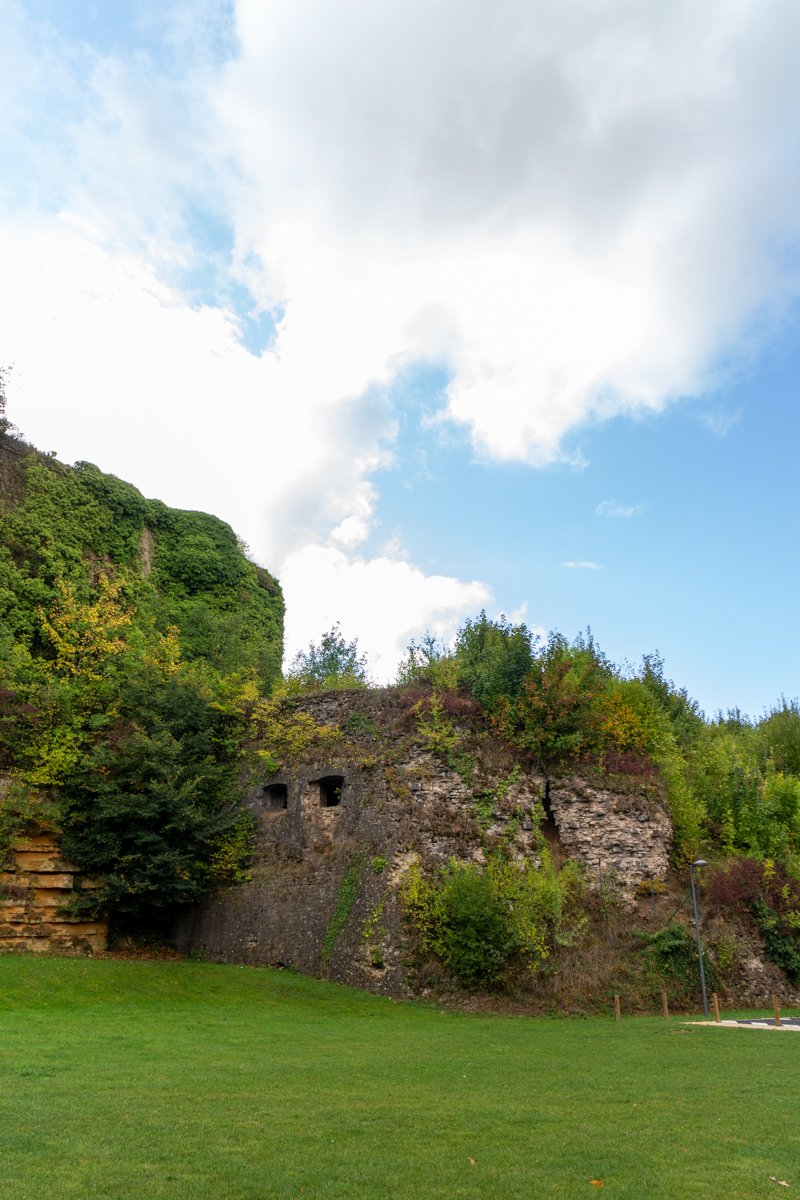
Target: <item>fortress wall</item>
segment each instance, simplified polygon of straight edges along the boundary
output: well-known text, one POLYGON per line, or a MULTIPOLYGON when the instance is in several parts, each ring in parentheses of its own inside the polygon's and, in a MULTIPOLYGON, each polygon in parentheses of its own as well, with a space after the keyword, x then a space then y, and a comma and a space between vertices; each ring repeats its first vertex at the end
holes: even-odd
POLYGON ((415 742, 392 693, 352 691, 307 698, 299 704, 319 724, 338 725, 347 735, 331 752, 301 754, 283 762, 280 773, 250 781, 247 802, 257 819, 257 842, 250 881, 221 891, 180 912, 172 932, 181 953, 200 953, 215 961, 285 966, 395 996, 405 996, 402 911, 397 887, 412 861, 429 873, 453 858, 483 863, 486 850, 503 840, 519 858, 536 858, 537 839, 531 814, 535 801, 546 798, 555 852, 585 861, 592 882, 598 856, 606 874, 615 873, 624 888, 666 871, 672 828, 662 799, 634 780, 625 792, 596 787, 573 775, 549 781, 526 768, 503 796, 501 788, 482 831, 477 821, 476 796, 507 780, 514 762, 495 751, 476 753, 477 767, 469 785, 434 753, 415 742), (332 923, 343 892, 356 896, 334 941, 332 923), (330 805, 330 780, 342 780, 338 802, 330 805))

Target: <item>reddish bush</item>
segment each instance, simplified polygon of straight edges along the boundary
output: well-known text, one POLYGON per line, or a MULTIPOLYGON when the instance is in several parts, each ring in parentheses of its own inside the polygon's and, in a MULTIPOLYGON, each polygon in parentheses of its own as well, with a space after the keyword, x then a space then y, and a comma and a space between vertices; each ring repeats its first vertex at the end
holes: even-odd
POLYGON ((735 909, 748 908, 756 901, 764 898, 766 892, 764 884, 764 864, 753 858, 737 860, 727 870, 716 873, 709 882, 706 891, 711 902, 735 909))
POLYGON ((781 865, 749 858, 735 861, 727 871, 720 871, 710 881, 707 892, 709 899, 718 904, 728 906, 752 918, 764 941, 766 957, 782 969, 794 983, 800 978, 800 933, 797 920, 800 909, 800 882, 789 876, 781 865))
POLYGON ((427 715, 431 710, 434 696, 443 713, 452 718, 461 719, 479 716, 482 707, 472 696, 463 691, 442 690, 434 692, 433 686, 423 684, 402 693, 401 702, 405 717, 410 717, 413 709, 418 706, 417 711, 427 715))
POLYGON ((614 774, 638 776, 648 780, 661 774, 660 767, 651 759, 634 751, 625 751, 619 752, 610 750, 603 755, 602 760, 588 760, 595 761, 607 774, 614 774))
POLYGON ((767 901, 772 909, 779 914, 800 910, 800 882, 788 875, 781 864, 768 864, 753 858, 735 860, 727 870, 717 872, 708 883, 707 894, 713 902, 730 907, 751 909, 753 905, 761 901, 767 901))

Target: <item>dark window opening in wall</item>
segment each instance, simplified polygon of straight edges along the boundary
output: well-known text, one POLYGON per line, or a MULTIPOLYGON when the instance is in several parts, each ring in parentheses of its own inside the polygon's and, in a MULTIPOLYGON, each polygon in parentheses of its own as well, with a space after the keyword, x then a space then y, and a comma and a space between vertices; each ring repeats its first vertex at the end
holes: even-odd
POLYGON ((342 795, 342 791, 344 784, 344 777, 340 776, 330 776, 319 780, 320 796, 320 802, 322 807, 335 807, 341 805, 342 795))
POLYGON ((288 787, 286 784, 276 783, 277 784, 266 785, 262 790, 264 805, 267 811, 278 811, 286 809, 288 805, 288 787))

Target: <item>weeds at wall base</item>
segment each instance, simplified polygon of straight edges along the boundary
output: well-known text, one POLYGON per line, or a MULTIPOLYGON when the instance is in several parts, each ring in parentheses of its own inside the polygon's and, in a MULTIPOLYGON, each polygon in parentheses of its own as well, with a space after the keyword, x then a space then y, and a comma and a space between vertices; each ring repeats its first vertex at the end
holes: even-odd
MULTIPOLYGON (((653 926, 651 896, 642 896, 629 905, 613 896, 602 906, 596 892, 583 897, 583 909, 588 919, 579 939, 569 946, 554 945, 549 958, 533 975, 518 966, 507 974, 502 989, 483 993, 460 986, 436 956, 410 949, 406 960, 414 995, 461 1011, 546 1016, 593 1016, 613 1014, 613 995, 620 995, 623 1014, 660 1016, 662 1009, 662 991, 666 990, 671 1014, 697 1014, 702 1008, 693 921, 685 916, 666 927, 667 918, 686 893, 682 876, 672 876, 657 893, 657 924, 653 926)), ((704 892, 702 899, 704 957, 708 989, 718 991, 723 1006, 739 1009, 761 1006, 742 992, 737 976, 742 964, 764 953, 761 945, 734 912, 720 912, 704 892)), ((795 1004, 787 987, 784 1003, 795 1004)))

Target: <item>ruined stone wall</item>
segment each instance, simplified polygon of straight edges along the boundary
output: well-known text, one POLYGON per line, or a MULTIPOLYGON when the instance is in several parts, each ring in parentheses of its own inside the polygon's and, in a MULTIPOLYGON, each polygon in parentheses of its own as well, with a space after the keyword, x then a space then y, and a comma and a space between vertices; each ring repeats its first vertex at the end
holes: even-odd
POLYGON ((634 781, 620 793, 566 777, 550 782, 520 764, 483 729, 465 721, 461 729, 475 770, 465 780, 417 736, 402 694, 389 690, 340 692, 302 699, 298 706, 318 723, 340 727, 342 740, 323 754, 314 750, 284 760, 278 774, 250 777, 247 802, 258 820, 257 848, 250 881, 220 892, 181 912, 173 932, 179 951, 202 953, 217 961, 288 966, 394 996, 406 994, 402 956, 404 938, 398 886, 404 870, 416 860, 426 872, 443 865, 449 857, 482 862, 488 849, 502 840, 517 857, 536 857, 537 838, 531 812, 543 798, 551 811, 550 834, 566 853, 594 866, 600 855, 605 873, 615 872, 625 886, 666 871, 672 829, 661 794, 634 781), (323 950, 347 871, 359 875, 357 898, 328 957, 323 950), (343 779, 339 803, 327 807, 325 780, 343 779))

